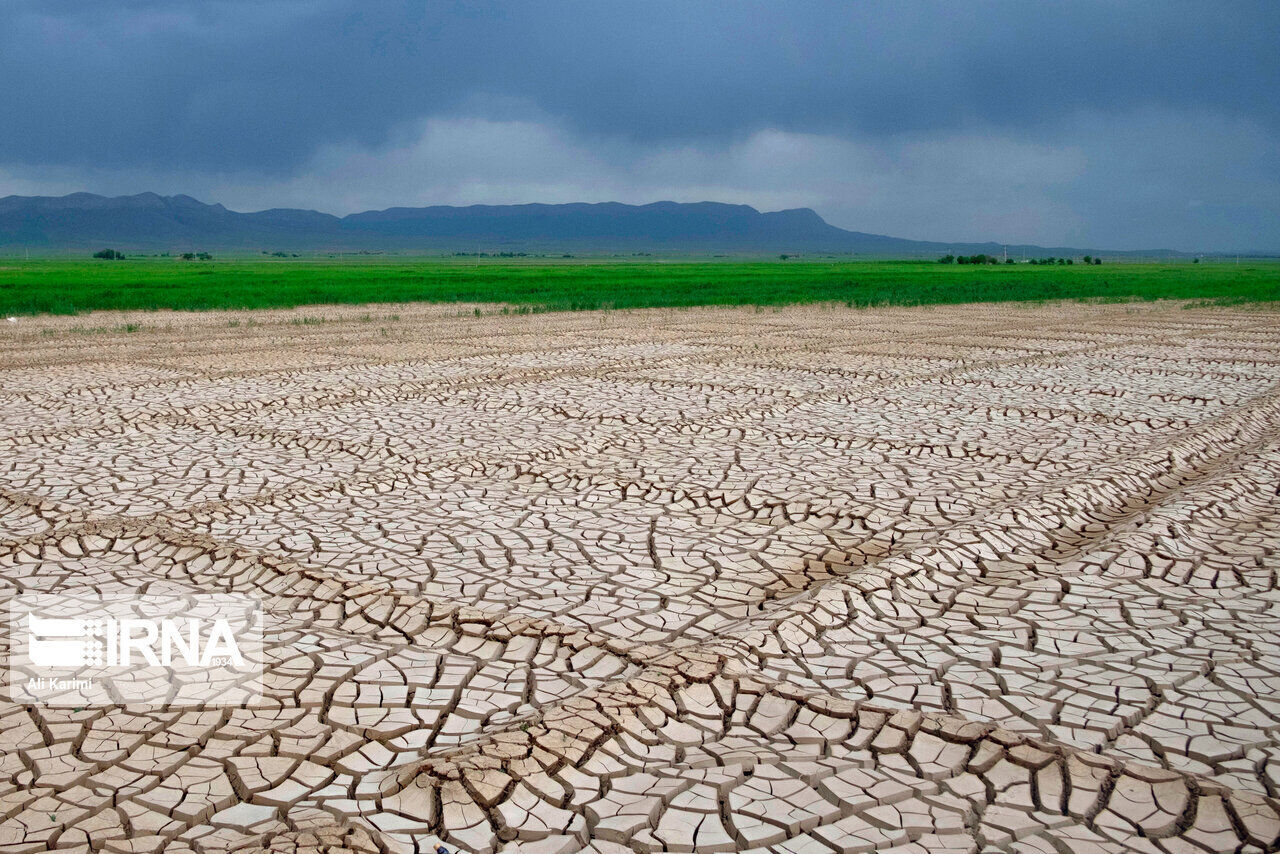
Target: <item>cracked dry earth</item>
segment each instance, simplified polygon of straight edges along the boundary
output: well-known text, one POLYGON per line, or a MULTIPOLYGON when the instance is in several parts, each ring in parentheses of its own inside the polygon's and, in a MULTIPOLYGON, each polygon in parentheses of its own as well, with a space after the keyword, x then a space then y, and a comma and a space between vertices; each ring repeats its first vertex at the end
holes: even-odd
POLYGON ((134 334, 85 333, 82 319, 22 319, 0 337, 0 581, 11 594, 93 587, 105 592, 228 591, 260 596, 272 621, 265 702, 252 708, 59 708, 0 703, 0 850, 360 852, 578 852, 1250 852, 1278 850, 1280 780, 1280 314, 1251 310, 1065 305, 876 310, 812 308, 463 317, 456 306, 232 314, 114 316, 144 324, 134 334))

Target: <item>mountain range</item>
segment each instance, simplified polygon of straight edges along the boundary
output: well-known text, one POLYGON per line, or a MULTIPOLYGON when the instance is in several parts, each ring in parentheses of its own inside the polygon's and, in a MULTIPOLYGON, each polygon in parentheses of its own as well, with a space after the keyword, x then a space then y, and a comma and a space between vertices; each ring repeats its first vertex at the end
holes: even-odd
MULTIPOLYGON (((50 253, 112 248, 123 252, 260 251, 511 252, 727 253, 732 254, 795 253, 848 254, 889 257, 919 257, 946 254, 1077 255, 1090 250, 1068 247, 918 241, 840 229, 807 208, 763 213, 749 206, 709 202, 689 203, 663 202, 641 205, 599 203, 397 207, 339 217, 311 210, 281 208, 244 213, 182 195, 164 196, 152 193, 115 197, 78 193, 57 197, 0 197, 0 251, 50 253)), ((1170 250, 1142 250, 1116 254, 1171 256, 1181 254, 1170 250)))

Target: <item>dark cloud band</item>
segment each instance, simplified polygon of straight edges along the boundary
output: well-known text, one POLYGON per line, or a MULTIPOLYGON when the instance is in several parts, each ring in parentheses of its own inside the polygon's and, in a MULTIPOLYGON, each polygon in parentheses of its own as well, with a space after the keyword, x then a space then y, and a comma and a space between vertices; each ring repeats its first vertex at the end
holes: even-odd
MULTIPOLYGON (((1153 112, 1244 124, 1265 134, 1280 133, 1280 8, 1270 3, 840 3, 357 2, 353 0, 213 0, 194 2, 11 0, 0 11, 0 169, 80 168, 181 174, 234 172, 283 181, 305 169, 325 146, 352 146, 373 151, 404 145, 404 135, 433 117, 533 121, 558 128, 625 170, 639 159, 685 148, 726 149, 769 131, 895 146, 907 140, 944 140, 983 134, 1032 146, 1080 145, 1081 116, 1112 127, 1111 142, 1138 151, 1161 143, 1141 136, 1153 123, 1129 118, 1153 112)), ((1239 164, 1255 187, 1276 181, 1276 161, 1241 149, 1239 164)), ((1274 208, 1226 192, 1218 210, 1244 205, 1264 230, 1274 208)), ((1079 179, 1085 195, 1092 182, 1107 180, 1111 190, 1139 189, 1122 175, 1087 173, 1079 179)))

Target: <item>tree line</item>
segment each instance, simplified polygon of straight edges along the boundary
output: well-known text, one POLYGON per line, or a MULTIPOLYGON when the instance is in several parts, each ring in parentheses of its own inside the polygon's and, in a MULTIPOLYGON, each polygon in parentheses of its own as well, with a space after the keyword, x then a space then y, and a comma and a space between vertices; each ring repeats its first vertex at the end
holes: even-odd
MULTIPOLYGON (((1001 264, 1001 258, 983 253, 974 255, 960 256, 949 254, 937 259, 940 264, 1001 264)), ((1074 265, 1074 258, 1049 257, 1048 258, 1030 259, 1025 262, 1034 265, 1074 265)), ((1089 255, 1084 255, 1082 260, 1085 265, 1101 265, 1103 259, 1089 255)), ((1005 258, 1003 263, 1008 264, 1017 263, 1011 258, 1005 258)))
MULTIPOLYGON (((113 249, 104 249, 94 253, 92 257, 96 259, 109 260, 125 260, 127 257, 124 253, 113 249)), ((183 260, 195 260, 208 261, 213 259, 212 254, 205 252, 184 252, 179 257, 183 260)), ((165 253, 160 257, 167 257, 169 253, 165 253)))

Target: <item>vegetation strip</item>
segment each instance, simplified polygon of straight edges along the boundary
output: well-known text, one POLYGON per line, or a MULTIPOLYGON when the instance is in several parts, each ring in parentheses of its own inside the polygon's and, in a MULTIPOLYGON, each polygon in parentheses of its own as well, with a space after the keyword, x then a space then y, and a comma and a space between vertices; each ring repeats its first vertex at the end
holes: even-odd
POLYGON ((43 260, 0 262, 0 312, 7 316, 117 309, 173 309, 184 310, 281 308, 317 304, 356 304, 419 301, 501 303, 516 311, 571 310, 707 305, 779 305, 837 301, 852 306, 946 304, 1074 299, 1109 301, 1174 299, 1229 305, 1280 299, 1280 263, 1109 263, 1101 265, 963 265, 928 262, 815 261, 611 262, 606 260, 541 262, 482 261, 465 263, 444 259, 219 260, 204 262, 144 258, 136 260, 43 260))

